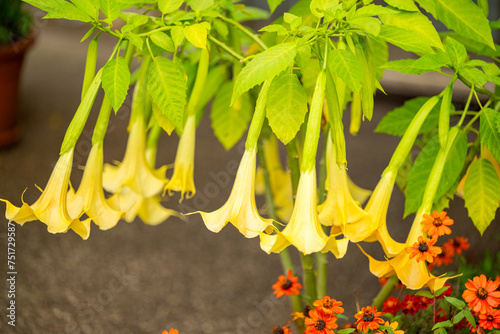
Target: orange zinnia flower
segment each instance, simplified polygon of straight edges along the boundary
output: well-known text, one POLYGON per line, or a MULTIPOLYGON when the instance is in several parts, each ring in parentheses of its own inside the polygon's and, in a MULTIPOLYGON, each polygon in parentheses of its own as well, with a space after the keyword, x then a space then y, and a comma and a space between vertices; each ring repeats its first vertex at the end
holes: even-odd
POLYGON ((451 251, 449 247, 440 247, 442 251, 442 252, 437 255, 434 259, 434 263, 432 263, 436 266, 442 266, 451 264, 453 261, 453 251, 451 251))
POLYGON ((287 323, 286 325, 278 327, 274 327, 273 330, 273 334, 288 334, 293 333, 287 323))
POLYGON ((492 281, 491 279, 486 280, 486 276, 484 274, 474 277, 473 280, 469 280, 465 285, 467 289, 463 292, 462 297, 468 304, 468 307, 474 311, 483 314, 490 312, 492 308, 497 307, 500 303, 500 291, 496 290, 500 283, 496 281, 492 281))
POLYGON ((274 293, 278 299, 284 295, 288 296, 295 295, 299 295, 301 290, 302 286, 298 281, 298 277, 293 275, 290 269, 287 276, 281 275, 279 276, 278 281, 271 287, 275 290, 274 293))
POLYGON ((425 234, 426 231, 429 237, 436 237, 442 236, 446 234, 451 234, 451 230, 448 226, 453 224, 455 222, 447 216, 446 217, 447 212, 443 211, 439 213, 435 210, 432 215, 424 214, 423 215, 424 220, 420 223, 423 225, 422 230, 425 234))
POLYGON ((455 253, 459 255, 461 254, 463 250, 468 250, 470 246, 468 242, 468 238, 462 237, 453 237, 455 238, 449 240, 443 244, 443 248, 448 248, 453 256, 455 253))
POLYGON ((380 312, 377 312, 375 304, 373 308, 369 306, 362 308, 354 317, 358 319, 356 322, 358 331, 359 329, 366 333, 370 330, 374 330, 379 328, 380 324, 384 324, 384 320, 378 317, 384 313, 380 312))
POLYGON ((319 308, 316 310, 311 310, 309 313, 309 317, 305 319, 306 330, 304 334, 330 334, 332 329, 338 328, 337 322, 336 324, 337 318, 333 313, 329 312, 325 312, 323 308, 319 308))
POLYGON ((300 318, 304 319, 309 316, 309 311, 311 311, 311 307, 310 306, 306 304, 304 307, 304 311, 302 312, 296 311, 290 314, 294 317, 293 318, 292 320, 294 321, 300 318))
POLYGON ((163 334, 179 334, 178 330, 174 329, 171 329, 167 332, 165 329, 162 333, 163 334))
POLYGON ((334 299, 332 299, 328 296, 325 296, 323 299, 317 300, 313 302, 313 306, 317 307, 318 308, 323 308, 325 312, 332 312, 337 314, 345 312, 344 311, 343 307, 339 307, 344 304, 343 303, 334 299))
POLYGON ((413 243, 413 246, 406 248, 406 252, 410 254, 410 259, 416 257, 416 261, 425 260, 432 264, 434 257, 435 257, 442 252, 441 248, 433 246, 436 242, 437 238, 430 239, 426 238, 425 239, 421 236, 418 236, 418 242, 413 243))
POLYGON ((483 329, 487 329, 492 330, 493 328, 498 329, 500 328, 500 310, 496 309, 491 309, 491 311, 487 313, 479 315, 479 326, 483 328, 483 329))

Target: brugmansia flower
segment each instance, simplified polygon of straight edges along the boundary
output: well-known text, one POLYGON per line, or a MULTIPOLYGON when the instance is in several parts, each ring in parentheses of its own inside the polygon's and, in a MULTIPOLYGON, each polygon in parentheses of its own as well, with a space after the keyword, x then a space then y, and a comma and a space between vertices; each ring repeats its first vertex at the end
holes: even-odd
MULTIPOLYGON (((277 216, 284 221, 288 221, 291 216, 293 208, 292 187, 291 178, 289 173, 283 169, 280 160, 278 148, 278 143, 276 137, 273 136, 269 139, 262 139, 262 147, 267 169, 269 173, 270 185, 277 216)), ((255 190, 257 195, 263 195, 265 192, 265 183, 262 169, 259 167, 257 170, 255 190)))
POLYGON ((317 208, 317 196, 316 173, 315 168, 306 172, 301 173, 299 181, 295 203, 291 219, 283 230, 272 235, 261 233, 261 248, 268 253, 273 252, 280 252, 290 244, 294 245, 298 250, 305 254, 309 254, 320 251, 325 252, 332 251, 337 258, 343 257, 347 249, 348 239, 337 240, 334 235, 329 237, 323 232, 319 219, 317 208))
POLYGON ((307 326, 305 332, 307 334, 328 334, 332 332, 332 330, 338 327, 337 321, 337 317, 331 312, 326 312, 321 308, 309 311, 309 317, 306 318, 304 323, 307 326))
POLYGON ((432 215, 424 214, 423 217, 424 218, 421 223, 423 225, 422 230, 425 234, 425 231, 431 237, 436 237, 442 236, 446 234, 451 234, 451 229, 447 226, 453 225, 454 222, 451 218, 447 216, 445 211, 440 212, 434 211, 432 215))
POLYGON ((107 200, 104 196, 102 185, 103 149, 102 144, 94 144, 88 158, 81 183, 75 195, 71 190, 68 194, 68 211, 71 217, 76 218, 81 217, 84 213, 103 230, 109 229, 115 226, 123 214, 113 200, 107 200))
POLYGON ((468 304, 468 307, 472 309, 472 311, 484 314, 489 312, 493 308, 497 307, 500 303, 500 293, 497 289, 500 283, 487 278, 483 273, 482 275, 474 277, 473 280, 469 279, 465 285, 467 289, 463 292, 462 297, 468 304))
POLYGON ((274 294, 279 298, 284 295, 288 296, 295 295, 299 295, 302 288, 302 284, 298 283, 298 277, 293 275, 292 270, 288 270, 287 276, 281 275, 279 276, 277 281, 272 287, 274 290, 274 294))
POLYGON ((255 184, 256 154, 256 147, 249 150, 245 150, 237 172, 234 184, 230 195, 227 201, 222 207, 215 211, 211 212, 203 212, 199 211, 206 226, 212 232, 218 232, 229 222, 235 226, 245 237, 250 238, 255 237, 273 223, 271 219, 265 219, 260 216, 256 207, 254 190, 255 184))
POLYGON ((371 306, 362 307, 361 311, 355 314, 355 319, 359 319, 354 323, 357 324, 357 329, 362 331, 366 333, 370 330, 375 330, 379 328, 380 324, 384 324, 384 320, 380 316, 384 313, 380 312, 377 312, 376 306, 374 304, 373 310, 371 306))
POLYGON ((69 179, 71 172, 74 148, 69 151, 61 155, 56 164, 46 187, 37 201, 29 207, 24 201, 20 208, 16 207, 6 200, 1 200, 7 203, 6 218, 10 221, 15 221, 21 225, 28 221, 39 220, 47 225, 47 230, 51 233, 64 233, 72 229, 84 239, 88 239, 90 232, 90 219, 81 222, 78 218, 74 219, 69 215, 67 208, 67 195, 69 184, 69 179))
POLYGON ((146 136, 146 128, 142 117, 137 117, 135 121, 131 124, 131 128, 123 161, 117 166, 106 164, 104 168, 103 179, 103 185, 104 189, 112 193, 118 193, 123 187, 127 186, 139 195, 146 197, 151 197, 160 193, 163 189, 166 180, 165 176, 166 166, 156 170, 151 167, 148 163, 145 156, 146 136))
POLYGON ((187 119, 184 129, 179 142, 174 167, 174 172, 172 177, 165 187, 165 190, 172 191, 181 191, 181 202, 186 194, 188 199, 193 197, 196 191, 193 178, 194 168, 195 139, 196 125, 196 115, 190 115, 187 119))
POLYGON ((348 179, 346 170, 346 166, 339 166, 336 162, 336 153, 331 140, 328 140, 327 150, 328 168, 328 193, 325 202, 318 207, 320 213, 318 218, 322 224, 328 226, 333 226, 332 233, 336 234, 346 229, 346 225, 354 223, 362 220, 369 221, 368 213, 364 211, 352 197, 348 185, 348 179))

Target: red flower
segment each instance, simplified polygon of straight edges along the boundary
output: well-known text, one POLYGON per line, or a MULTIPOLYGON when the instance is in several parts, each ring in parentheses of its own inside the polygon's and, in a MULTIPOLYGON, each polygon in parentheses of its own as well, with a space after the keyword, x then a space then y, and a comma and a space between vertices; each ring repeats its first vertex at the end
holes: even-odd
POLYGON ((468 238, 462 237, 453 237, 455 238, 449 240, 443 244, 443 248, 448 248, 448 250, 452 255, 452 257, 455 253, 459 255, 463 252, 461 251, 467 250, 470 248, 470 244, 468 242, 468 238))
POLYGON ((384 301, 383 305, 383 309, 384 313, 389 313, 393 315, 394 315, 400 310, 401 306, 397 297, 389 297, 384 301))
POLYGON ((323 299, 317 300, 313 302, 313 306, 317 308, 323 308, 325 312, 332 312, 337 314, 345 312, 344 311, 343 307, 339 307, 344 304, 343 303, 334 299, 332 299, 328 296, 325 296, 323 299))
POLYGON ((425 260, 428 262, 432 263, 434 258, 437 254, 441 253, 441 248, 433 246, 437 240, 436 238, 431 239, 425 238, 425 239, 421 236, 418 237, 418 242, 416 242, 410 247, 406 247, 406 252, 410 254, 410 259, 416 257, 416 261, 425 260))
POLYGON ((498 329, 500 328, 500 310, 496 309, 491 309, 491 311, 487 313, 479 315, 479 326, 483 328, 483 329, 487 329, 492 330, 493 328, 498 329))
MULTIPOLYGON (((419 309, 423 308, 422 302, 419 296, 413 295, 406 295, 404 299, 401 303, 401 308, 402 312, 406 315, 415 315, 418 311, 419 309)), ((424 307, 427 308, 427 306, 424 307)))
POLYGON ((496 281, 486 280, 486 276, 482 274, 482 275, 474 277, 473 280, 469 280, 465 285, 467 289, 463 292, 462 297, 468 304, 468 307, 474 311, 482 314, 490 312, 491 308, 497 307, 500 303, 500 291, 496 290, 500 283, 496 281))
POLYGON ((451 234, 451 230, 448 226, 452 225, 454 223, 452 219, 446 216, 447 212, 443 211, 439 213, 435 210, 432 215, 425 214, 423 215, 424 219, 421 223, 423 225, 422 230, 424 233, 427 232, 428 236, 435 238, 442 236, 446 234, 451 234))
POLYGON ((433 305, 434 301, 434 299, 433 298, 429 298, 424 296, 419 296, 420 302, 420 309, 426 309, 429 305, 433 305))
POLYGON ((358 319, 356 322, 358 331, 359 329, 366 333, 369 330, 374 330, 379 328, 380 324, 384 324, 384 320, 378 317, 384 313, 380 312, 377 312, 375 304, 373 308, 369 306, 362 308, 354 317, 358 319))
POLYGON ((305 334, 331 334, 331 330, 338 327, 337 321, 337 317, 333 313, 329 312, 325 312, 323 308, 319 308, 316 310, 311 310, 309 313, 309 317, 305 319, 305 323, 306 327, 305 334))
POLYGON ((279 275, 278 281, 271 287, 275 290, 274 293, 278 299, 284 295, 288 296, 295 295, 299 295, 302 287, 302 285, 296 281, 298 281, 298 277, 292 275, 292 270, 289 270, 287 277, 283 275, 279 275))

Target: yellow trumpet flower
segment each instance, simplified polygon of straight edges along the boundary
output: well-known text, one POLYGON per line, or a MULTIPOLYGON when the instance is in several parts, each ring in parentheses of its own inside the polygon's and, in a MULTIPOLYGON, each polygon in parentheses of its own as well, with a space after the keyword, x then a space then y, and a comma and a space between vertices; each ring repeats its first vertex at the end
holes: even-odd
POLYGON ((68 211, 71 217, 76 218, 80 217, 84 213, 99 226, 101 230, 106 230, 115 226, 124 213, 115 205, 113 200, 109 200, 105 198, 102 186, 103 150, 102 144, 94 144, 89 155, 81 183, 76 194, 70 191, 68 194, 68 211))
POLYGON ((47 225, 48 232, 53 233, 65 233, 71 228, 84 239, 88 239, 90 232, 90 219, 81 222, 78 218, 73 219, 69 214, 67 208, 67 195, 69 184, 69 179, 71 172, 74 148, 69 151, 61 155, 56 164, 46 187, 37 201, 29 207, 24 201, 20 208, 16 207, 6 200, 1 200, 7 203, 6 218, 10 221, 15 221, 21 225, 28 221, 39 220, 47 225))
POLYGON ((229 222, 235 226, 245 237, 252 238, 256 236, 262 231, 272 224, 273 219, 265 219, 260 216, 256 207, 254 190, 255 184, 256 156, 257 149, 255 145, 252 149, 245 151, 238 169, 233 187, 230 195, 227 201, 222 207, 215 211, 211 212, 203 212, 199 211, 206 226, 212 232, 218 232, 229 222))
POLYGON ((145 154, 146 138, 146 128, 142 117, 137 117, 133 124, 132 124, 123 161, 116 167, 105 163, 103 177, 103 185, 104 189, 112 193, 117 193, 125 186, 129 187, 136 193, 146 197, 151 197, 161 192, 166 182, 165 174, 166 165, 158 169, 154 169, 147 163, 145 154))
POLYGON ((195 135, 196 137, 196 115, 194 114, 188 116, 184 129, 179 142, 174 167, 174 172, 171 179, 165 186, 165 190, 172 191, 181 191, 181 202, 186 194, 188 199, 193 197, 196 192, 193 175, 194 171, 195 135))
POLYGON ((366 220, 368 217, 368 213, 364 211, 352 197, 348 186, 346 166, 339 166, 336 162, 335 150, 330 139, 328 140, 327 149, 329 190, 325 202, 318 206, 319 213, 319 219, 322 224, 328 226, 334 226, 333 232, 342 228, 345 229, 346 224, 351 224, 361 220, 366 220))
MULTIPOLYGON (((276 213, 279 218, 284 221, 288 221, 290 219, 293 209, 292 186, 290 174, 283 169, 280 160, 278 148, 278 143, 276 137, 273 136, 269 139, 262 139, 262 145, 267 169, 269 173, 270 186, 276 208, 276 213)), ((255 191, 257 195, 263 195, 265 192, 265 183, 262 169, 259 167, 257 171, 255 191)))
POLYGON ((298 186, 296 199, 291 219, 282 232, 277 231, 277 233, 272 235, 261 233, 261 248, 268 253, 273 252, 280 252, 290 244, 294 245, 298 250, 305 254, 309 254, 320 251, 325 252, 332 251, 337 258, 343 257, 347 249, 348 239, 338 240, 333 236, 327 236, 323 231, 319 219, 317 208, 317 196, 316 173, 315 168, 301 173, 298 186))
POLYGON ((361 205, 367 201, 372 193, 372 191, 367 189, 362 188, 355 184, 346 172, 347 176, 347 185, 351 194, 353 199, 361 205))

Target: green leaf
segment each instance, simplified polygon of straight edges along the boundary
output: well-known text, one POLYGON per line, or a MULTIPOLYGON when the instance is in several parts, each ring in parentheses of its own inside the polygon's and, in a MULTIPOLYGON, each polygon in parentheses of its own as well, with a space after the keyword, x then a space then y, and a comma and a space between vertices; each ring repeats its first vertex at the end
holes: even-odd
POLYGON ((103 68, 102 79, 102 85, 105 92, 110 101, 112 106, 116 113, 123 103, 127 95, 130 82, 130 71, 127 63, 123 57, 119 57, 109 61, 103 68))
POLYGON ((374 70, 374 66, 370 63, 371 59, 369 53, 369 47, 364 47, 358 43, 356 43, 356 55, 361 65, 363 73, 363 82, 360 93, 361 97, 361 101, 363 113, 363 116, 370 120, 371 120, 373 114, 375 86, 376 82, 374 70))
POLYGON ((199 100, 197 114, 197 126, 201 120, 204 111, 206 106, 210 100, 214 97, 219 90, 222 85, 226 82, 228 76, 228 72, 226 66, 214 66, 208 72, 205 84, 205 88, 202 92, 199 100))
POLYGON ((311 47, 308 43, 304 45, 300 46, 297 49, 297 53, 295 59, 295 61, 304 74, 306 70, 311 57, 311 47))
POLYGON ((172 39, 176 48, 181 44, 184 38, 184 27, 178 26, 174 26, 176 27, 172 27, 171 32, 170 31, 172 39))
MULTIPOLYGON (((427 181, 437 155, 440 149, 439 136, 435 135, 422 150, 416 159, 409 176, 406 196, 404 217, 417 211, 421 204, 427 181)), ((466 158, 467 150, 467 139, 464 133, 461 132, 454 141, 446 159, 444 168, 445 172, 442 174, 440 182, 434 198, 434 202, 440 199, 456 181, 459 177, 466 158)))
POLYGON ((494 49, 495 47, 492 37, 491 30, 489 26, 489 22, 480 8, 470 0, 455 0, 451 1, 447 0, 435 0, 436 12, 436 16, 438 20, 445 24, 448 28, 453 30, 463 36, 474 40, 481 43, 485 44, 494 49))
POLYGON ((259 31, 268 32, 276 32, 278 36, 282 36, 287 34, 288 32, 288 30, 286 28, 279 24, 271 24, 260 29, 259 31))
POLYGON ((288 42, 274 46, 261 53, 254 58, 245 66, 237 77, 231 101, 232 105, 237 97, 257 85, 265 81, 273 78, 284 70, 289 67, 296 55, 297 51, 296 43, 292 42, 288 42))
POLYGON ((267 0, 268 5, 271 13, 273 13, 276 8, 284 1, 282 0, 267 0))
POLYGON ((269 88, 267 99, 266 114, 271 128, 278 138, 286 145, 295 137, 301 126, 304 121, 305 114, 307 113, 307 96, 299 80, 296 75, 288 71, 284 71, 279 75, 274 78, 269 88))
POLYGON ((230 106, 229 103, 231 97, 233 86, 232 82, 227 82, 219 90, 212 104, 211 113, 210 115, 213 132, 227 151, 236 144, 246 131, 249 121, 251 120, 253 108, 249 95, 246 93, 238 97, 234 103, 230 106))
POLYGON ((188 0, 187 3, 192 9, 196 11, 200 11, 206 9, 214 4, 214 0, 188 0))
MULTIPOLYGON (((376 127, 375 132, 384 133, 395 136, 403 136, 411 121, 416 114, 429 98, 425 97, 418 97, 404 102, 403 106, 394 109, 386 114, 376 127)), ((430 112, 420 129, 419 134, 427 132, 437 127, 440 107, 440 101, 430 112)))
POLYGON ((449 320, 447 320, 435 324, 432 328, 432 330, 445 327, 445 328, 452 327, 453 327, 453 323, 449 320))
POLYGON ((431 21, 420 12, 400 12, 400 13, 389 15, 381 15, 380 18, 385 25, 393 26, 413 32, 416 35, 427 45, 435 47, 439 49, 444 50, 441 40, 431 21))
POLYGON ((476 85, 483 86, 488 80, 488 79, 484 72, 474 67, 463 67, 459 69, 459 73, 466 79, 473 83, 478 84, 476 85))
POLYGON ((413 52, 418 54, 422 54, 434 53, 430 47, 426 41, 417 34, 411 31, 401 28, 393 26, 387 25, 382 25, 381 29, 378 35, 378 37, 390 43, 407 51, 413 52))
POLYGON ((173 122, 178 129, 183 129, 184 115, 184 111, 186 103, 186 79, 182 65, 176 62, 173 62, 166 58, 162 57, 155 57, 153 62, 150 66, 148 80, 148 89, 154 103, 156 103, 164 115, 173 122))
POLYGON ((500 46, 495 43, 495 49, 490 49, 492 48, 484 44, 478 43, 474 40, 469 38, 464 37, 456 33, 449 32, 451 33, 441 33, 442 36, 451 37, 463 44, 469 52, 476 53, 474 54, 492 57, 500 57, 500 46))
POLYGON ((183 0, 158 0, 158 7, 163 14, 167 14, 177 10, 178 9, 179 9, 183 2, 183 0))
POLYGON ((480 118, 480 135, 481 141, 492 154, 496 161, 500 161, 500 134, 497 126, 500 113, 494 110, 489 108, 485 108, 482 112, 480 118))
POLYGON ((170 37, 164 33, 159 31, 157 31, 150 35, 150 39, 151 39, 153 43, 165 50, 172 53, 175 51, 175 47, 174 43, 170 37))
POLYGON ((25 2, 44 11, 48 12, 52 10, 61 4, 62 3, 66 1, 64 0, 23 0, 23 2, 25 2))
POLYGON ((50 18, 55 19, 60 18, 77 21, 88 22, 92 21, 92 18, 87 14, 71 3, 64 1, 65 2, 60 2, 53 7, 49 9, 47 15, 43 18, 50 18))
POLYGON ((340 77, 344 82, 348 86, 356 93, 359 93, 361 88, 364 77, 363 69, 360 61, 350 50, 344 49, 335 49, 330 52, 328 62, 330 69, 331 73, 333 73, 340 77))
POLYGON ((423 56, 418 59, 413 63, 413 67, 417 68, 426 69, 433 69, 437 71, 442 67, 450 64, 450 60, 446 52, 440 52, 435 54, 428 54, 423 56))
POLYGON ((118 18, 120 14, 120 9, 115 0, 100 0, 100 6, 101 10, 106 17, 107 17, 106 21, 111 22, 118 18))
POLYGON ((207 31, 207 27, 203 24, 194 24, 190 26, 186 26, 184 29, 184 35, 188 41, 192 43, 195 47, 206 49, 207 31))
POLYGON ((136 34, 131 33, 129 32, 126 36, 126 37, 137 49, 142 50, 143 48, 144 40, 136 34))
POLYGON ((355 17, 348 21, 348 22, 351 26, 355 27, 375 37, 379 35, 381 27, 381 23, 379 19, 372 17, 355 17))
POLYGON ((457 308, 461 309, 465 307, 465 302, 456 298, 445 296, 444 295, 445 300, 457 308))
POLYGON ((432 299, 435 297, 430 291, 419 291, 415 294, 418 296, 422 296, 432 299))
POLYGON ((416 0, 417 3, 429 13, 434 16, 435 19, 436 17, 436 5, 435 0, 416 0))
POLYGON ((437 69, 436 67, 426 68, 415 67, 413 66, 417 59, 402 59, 400 60, 391 61, 383 65, 384 69, 396 71, 405 74, 422 74, 427 72, 436 71, 437 69))
POLYGON ((156 120, 162 129, 169 134, 170 136, 175 128, 175 125, 162 111, 155 103, 152 103, 153 116, 154 115, 156 120))
POLYGON ((458 69, 465 61, 467 57, 467 52, 465 46, 451 37, 447 37, 445 44, 445 50, 449 58, 454 69, 458 69))
POLYGON ((89 0, 71 0, 77 7, 90 16, 94 18, 98 18, 99 12, 98 13, 98 8, 89 0))
POLYGON ((371 4, 366 6, 361 7, 355 12, 354 17, 367 16, 375 16, 391 14, 396 14, 400 11, 391 8, 389 7, 385 7, 378 5, 371 4))
POLYGON ((452 323, 455 324, 459 323, 464 317, 465 316, 463 311, 462 311, 458 313, 452 318, 452 323))
POLYGON ((391 6, 395 7, 402 10, 409 11, 419 11, 418 7, 415 5, 413 0, 385 0, 385 2, 391 6))
POLYGON ((466 177, 464 188, 464 196, 465 206, 468 210, 468 214, 475 226, 482 236, 486 229, 494 219, 496 211, 500 203, 500 182, 499 177, 492 163, 488 159, 481 158, 472 162, 466 177))

